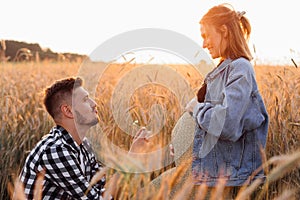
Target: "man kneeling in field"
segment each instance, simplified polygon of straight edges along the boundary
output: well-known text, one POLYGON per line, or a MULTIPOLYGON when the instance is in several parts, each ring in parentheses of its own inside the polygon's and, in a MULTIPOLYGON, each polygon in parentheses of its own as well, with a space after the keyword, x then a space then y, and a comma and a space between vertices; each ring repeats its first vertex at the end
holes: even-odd
MULTIPOLYGON (((24 184, 26 198, 30 199, 34 198, 35 183, 39 174, 44 174, 44 178, 42 196, 43 199, 100 199, 104 191, 105 176, 96 184, 90 187, 90 181, 97 171, 101 170, 103 167, 96 159, 95 155, 88 141, 85 136, 90 127, 96 125, 99 121, 97 113, 96 104, 94 100, 90 98, 88 92, 82 87, 83 81, 79 78, 67 78, 62 80, 57 81, 51 86, 45 90, 44 105, 56 124, 44 138, 35 146, 28 156, 20 175, 21 182, 24 184)), ((134 144, 137 140, 136 139, 131 149, 135 149, 134 144)), ((138 142, 135 144, 139 145, 142 144, 138 142)), ((137 134, 140 134, 140 130, 137 134)))

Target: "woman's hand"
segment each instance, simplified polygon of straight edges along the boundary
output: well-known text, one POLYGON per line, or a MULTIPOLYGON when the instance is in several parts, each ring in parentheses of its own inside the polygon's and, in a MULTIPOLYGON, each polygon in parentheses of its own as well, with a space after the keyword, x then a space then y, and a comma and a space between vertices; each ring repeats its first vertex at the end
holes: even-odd
POLYGON ((196 106, 198 102, 196 97, 194 98, 186 105, 185 110, 186 111, 192 114, 195 106, 196 106))

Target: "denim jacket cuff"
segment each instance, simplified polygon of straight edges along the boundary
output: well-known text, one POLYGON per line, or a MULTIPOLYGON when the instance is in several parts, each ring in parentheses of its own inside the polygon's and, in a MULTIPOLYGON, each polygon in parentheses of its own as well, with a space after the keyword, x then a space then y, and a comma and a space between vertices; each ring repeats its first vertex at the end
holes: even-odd
POLYGON ((198 115, 202 107, 203 108, 205 104, 206 103, 197 103, 193 110, 193 116, 195 119, 198 115))

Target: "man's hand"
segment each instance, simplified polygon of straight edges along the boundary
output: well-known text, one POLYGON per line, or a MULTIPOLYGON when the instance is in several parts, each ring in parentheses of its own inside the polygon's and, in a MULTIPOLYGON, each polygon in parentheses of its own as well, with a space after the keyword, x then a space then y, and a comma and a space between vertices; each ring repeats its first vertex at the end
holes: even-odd
POLYGON ((170 144, 169 147, 170 154, 171 156, 175 156, 175 153, 174 148, 172 144, 170 144))
POLYGON ((145 126, 144 128, 143 126, 136 134, 134 137, 133 142, 130 148, 129 153, 144 153, 152 151, 155 145, 150 140, 151 137, 150 136, 151 132, 146 130, 145 126))

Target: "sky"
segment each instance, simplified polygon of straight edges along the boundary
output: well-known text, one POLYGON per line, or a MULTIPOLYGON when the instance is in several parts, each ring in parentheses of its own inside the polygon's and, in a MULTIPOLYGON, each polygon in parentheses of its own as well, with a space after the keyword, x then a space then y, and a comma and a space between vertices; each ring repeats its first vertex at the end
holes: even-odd
POLYGON ((0 15, 1 22, 0 31, 0 39, 23 41, 31 43, 38 43, 44 48, 49 48, 53 51, 58 52, 69 52, 89 55, 100 45, 114 36, 129 31, 142 28, 159 28, 171 30, 180 33, 202 45, 199 28, 199 21, 209 8, 220 3, 229 3, 238 11, 246 11, 246 16, 250 21, 252 28, 250 47, 255 46, 256 52, 256 58, 259 62, 274 63, 283 62, 292 65, 291 57, 300 65, 300 30, 299 23, 300 15, 299 8, 295 0, 276 1, 248 0, 230 0, 226 1, 212 0, 108 0, 71 0, 1 0, 0 15))

